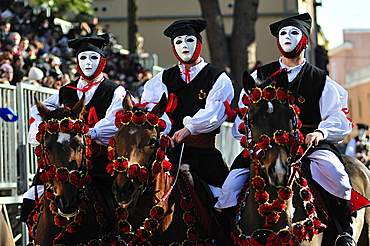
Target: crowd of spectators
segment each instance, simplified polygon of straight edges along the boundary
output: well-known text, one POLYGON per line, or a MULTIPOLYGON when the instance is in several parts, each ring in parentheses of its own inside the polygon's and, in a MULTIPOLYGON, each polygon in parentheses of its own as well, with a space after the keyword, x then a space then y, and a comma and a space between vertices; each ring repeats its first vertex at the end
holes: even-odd
POLYGON ((20 82, 29 83, 36 85, 58 89, 67 83, 76 79, 78 75, 75 67, 76 61, 74 51, 68 47, 67 41, 76 38, 83 36, 104 33, 109 33, 111 38, 110 44, 106 50, 106 59, 107 63, 104 71, 105 76, 119 84, 123 85, 128 89, 136 96, 140 98, 143 84, 152 76, 150 72, 145 70, 139 63, 134 61, 128 53, 116 48, 123 46, 118 45, 117 41, 109 29, 109 25, 100 26, 97 17, 92 18, 90 22, 73 23, 71 28, 66 31, 63 27, 55 22, 55 18, 47 15, 47 11, 37 11, 29 6, 25 6, 23 2, 14 2, 9 6, 0 10, 0 83, 8 85, 15 85, 20 82))

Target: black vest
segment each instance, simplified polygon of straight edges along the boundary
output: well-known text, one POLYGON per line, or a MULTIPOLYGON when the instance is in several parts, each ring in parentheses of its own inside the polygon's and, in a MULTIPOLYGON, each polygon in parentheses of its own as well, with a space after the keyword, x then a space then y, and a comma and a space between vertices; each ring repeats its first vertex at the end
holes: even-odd
MULTIPOLYGON (((170 134, 171 137, 174 132, 178 131, 184 127, 183 122, 184 117, 188 116, 193 117, 200 109, 205 108, 206 100, 207 97, 214 84, 223 71, 220 69, 209 64, 207 64, 197 75, 190 83, 187 83, 182 80, 179 67, 175 66, 163 72, 162 81, 166 86, 169 94, 174 93, 178 98, 178 104, 171 116, 172 121, 173 119, 172 128, 170 134)), ((215 133, 219 133, 219 128, 213 132, 215 133)))
MULTIPOLYGON (((316 129, 318 125, 322 120, 321 117, 319 104, 320 98, 326 82, 327 71, 318 68, 306 62, 306 63, 296 77, 290 84, 289 90, 293 92, 295 96, 295 104, 299 107, 301 112, 299 117, 303 125, 315 125, 317 126, 307 130, 302 128, 301 131, 306 134, 316 129), (304 99, 304 102, 303 102, 299 99, 304 99)), ((280 63, 276 61, 260 67, 260 70, 264 76, 264 78, 259 78, 262 79, 268 77, 275 72, 280 69, 280 63)))
MULTIPOLYGON (((100 83, 93 96, 89 103, 86 106, 87 113, 94 106, 99 120, 104 118, 107 110, 111 104, 114 94, 114 92, 119 85, 109 79, 105 79, 102 83, 100 83)), ((60 88, 59 93, 59 101, 60 105, 69 106, 67 107, 73 108, 74 106, 79 100, 76 89, 69 88, 65 86, 70 86, 77 87, 78 80, 75 81, 70 83, 60 88)))

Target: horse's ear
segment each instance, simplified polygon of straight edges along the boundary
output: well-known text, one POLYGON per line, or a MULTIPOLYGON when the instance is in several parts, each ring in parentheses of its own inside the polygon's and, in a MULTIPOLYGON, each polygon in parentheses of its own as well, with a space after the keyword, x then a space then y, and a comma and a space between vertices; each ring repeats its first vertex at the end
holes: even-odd
POLYGON ((249 94, 256 85, 256 83, 252 76, 249 74, 247 70, 245 70, 243 74, 243 79, 242 77, 243 82, 243 86, 246 93, 249 94))
POLYGON ((167 104, 167 98, 165 93, 163 93, 161 98, 158 104, 153 108, 151 112, 159 117, 160 117, 164 114, 167 104))
POLYGON ((44 122, 46 120, 49 119, 50 110, 40 101, 38 100, 36 96, 34 96, 35 103, 38 110, 39 114, 44 122))
POLYGON ((75 115, 77 119, 83 119, 83 118, 85 111, 84 101, 84 97, 82 97, 75 105, 72 110, 73 114, 75 115))
POLYGON ((131 97, 131 95, 129 91, 126 91, 126 94, 122 103, 123 110, 124 112, 130 110, 134 109, 133 108, 133 103, 131 97))
POLYGON ((289 85, 288 76, 286 70, 283 70, 277 74, 276 78, 276 82, 277 86, 285 89, 288 89, 289 85))

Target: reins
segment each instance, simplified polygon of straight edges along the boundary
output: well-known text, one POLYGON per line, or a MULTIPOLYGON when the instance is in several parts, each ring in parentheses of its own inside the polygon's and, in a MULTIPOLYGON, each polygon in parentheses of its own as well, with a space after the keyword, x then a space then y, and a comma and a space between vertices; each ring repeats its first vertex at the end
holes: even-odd
POLYGON ((311 142, 310 144, 299 159, 294 162, 290 165, 292 169, 292 172, 288 181, 287 185, 290 187, 291 187, 294 180, 296 176, 296 173, 301 166, 302 163, 301 162, 303 158, 304 158, 308 151, 312 146, 313 145, 311 142))

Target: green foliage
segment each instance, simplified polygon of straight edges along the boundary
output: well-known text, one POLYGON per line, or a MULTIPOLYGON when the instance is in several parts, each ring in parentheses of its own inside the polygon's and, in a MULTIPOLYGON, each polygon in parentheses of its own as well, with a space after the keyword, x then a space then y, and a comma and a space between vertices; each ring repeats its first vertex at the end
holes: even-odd
POLYGON ((58 17, 64 19, 68 19, 67 14, 72 12, 74 17, 79 16, 93 16, 94 12, 91 8, 91 6, 92 0, 51 0, 47 1, 43 0, 32 0, 30 4, 32 4, 32 6, 37 6, 46 7, 50 8, 52 14, 56 17, 58 17))

